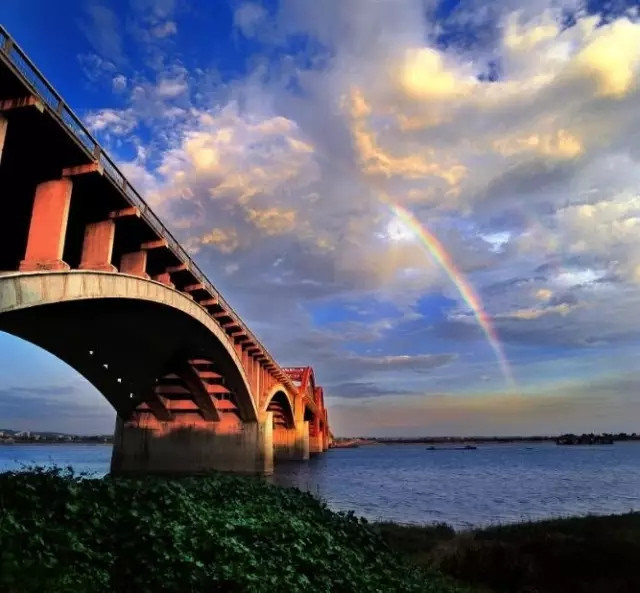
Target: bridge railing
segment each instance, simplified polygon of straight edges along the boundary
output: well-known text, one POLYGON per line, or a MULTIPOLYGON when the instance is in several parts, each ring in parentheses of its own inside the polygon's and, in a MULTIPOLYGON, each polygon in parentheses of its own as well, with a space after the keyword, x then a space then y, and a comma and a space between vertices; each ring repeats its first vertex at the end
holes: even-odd
POLYGON ((42 101, 53 117, 59 120, 71 133, 90 159, 97 161, 102 167, 104 173, 123 194, 130 204, 139 208, 142 218, 152 227, 159 237, 165 239, 169 247, 179 260, 186 264, 198 282, 203 284, 219 302, 221 306, 237 319, 248 336, 264 353, 276 367, 280 367, 264 346, 250 330, 228 303, 213 286, 191 257, 159 219, 151 210, 143 198, 129 182, 114 162, 103 149, 81 121, 13 39, 4 27, 0 24, 0 54, 4 55, 21 77, 26 86, 30 87, 35 96, 42 101))

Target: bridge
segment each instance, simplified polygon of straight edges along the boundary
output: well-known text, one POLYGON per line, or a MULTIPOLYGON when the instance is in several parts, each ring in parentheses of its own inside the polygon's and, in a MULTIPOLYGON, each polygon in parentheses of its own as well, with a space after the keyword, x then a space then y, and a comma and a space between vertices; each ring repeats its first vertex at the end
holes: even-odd
POLYGON ((322 388, 316 385, 312 367, 282 368, 169 232, 74 113, 6 31, 0 25, 0 329, 42 347, 72 367, 97 388, 117 412, 111 468, 112 473, 195 473, 215 470, 267 474, 273 471, 274 461, 305 460, 328 449, 330 435, 322 388))

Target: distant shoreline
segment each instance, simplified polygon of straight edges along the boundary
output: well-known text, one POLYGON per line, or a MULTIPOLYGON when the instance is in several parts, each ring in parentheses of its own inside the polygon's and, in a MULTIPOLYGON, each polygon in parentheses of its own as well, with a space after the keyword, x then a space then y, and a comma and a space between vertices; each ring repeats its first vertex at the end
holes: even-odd
POLYGON ((40 446, 45 445, 85 445, 106 446, 104 445, 112 446, 114 442, 101 442, 88 440, 86 441, 77 440, 73 441, 35 440, 31 441, 27 440, 17 440, 13 441, 7 440, 0 440, 0 447, 6 445, 6 446, 17 445, 36 445, 40 446))
POLYGON ((558 441, 572 437, 577 441, 581 438, 592 436, 592 443, 575 442, 572 446, 577 446, 599 444, 598 439, 603 440, 604 436, 612 442, 628 442, 640 441, 640 435, 620 433, 618 434, 589 435, 585 434, 581 435, 566 434, 558 436, 497 437, 428 437, 406 438, 370 438, 366 437, 348 438, 335 438, 330 448, 356 448, 362 446, 385 445, 444 445, 459 444, 463 445, 470 444, 513 444, 558 443, 558 441))

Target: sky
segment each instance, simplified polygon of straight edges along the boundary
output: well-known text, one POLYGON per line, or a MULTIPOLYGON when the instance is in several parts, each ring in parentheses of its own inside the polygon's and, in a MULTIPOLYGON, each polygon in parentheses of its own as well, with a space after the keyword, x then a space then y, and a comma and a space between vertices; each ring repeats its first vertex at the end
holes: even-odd
MULTIPOLYGON (((640 81, 640 11, 636 2, 425 0, 285 0, 264 2, 172 0, 34 1, 0 4, 0 20, 86 124, 230 303, 283 366, 311 365, 324 389, 333 433, 340 436, 503 435, 595 431, 640 431, 640 81)), ((0 428, 110 433, 115 417, 105 399, 72 369, 34 346, 0 332, 0 428)))

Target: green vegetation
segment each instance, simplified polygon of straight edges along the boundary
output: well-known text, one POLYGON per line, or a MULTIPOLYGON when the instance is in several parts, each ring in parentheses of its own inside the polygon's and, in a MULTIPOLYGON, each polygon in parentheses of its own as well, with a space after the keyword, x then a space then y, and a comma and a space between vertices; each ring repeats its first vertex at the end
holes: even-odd
POLYGON ((296 490, 273 487, 261 480, 223 475, 197 478, 83 479, 68 471, 35 469, 29 472, 0 474, 0 590, 11 593, 74 593, 179 591, 184 592, 359 592, 447 593, 467 591, 432 569, 414 568, 389 550, 373 527, 349 514, 336 514, 310 495, 296 490))
POLYGON ((511 593, 630 593, 640 591, 640 571, 637 566, 640 555, 640 512, 621 515, 561 519, 494 527, 474 531, 457 533, 445 525, 418 527, 384 523, 378 524, 377 528, 392 549, 405 556, 417 565, 437 570, 468 583, 486 587, 488 591, 511 593))

